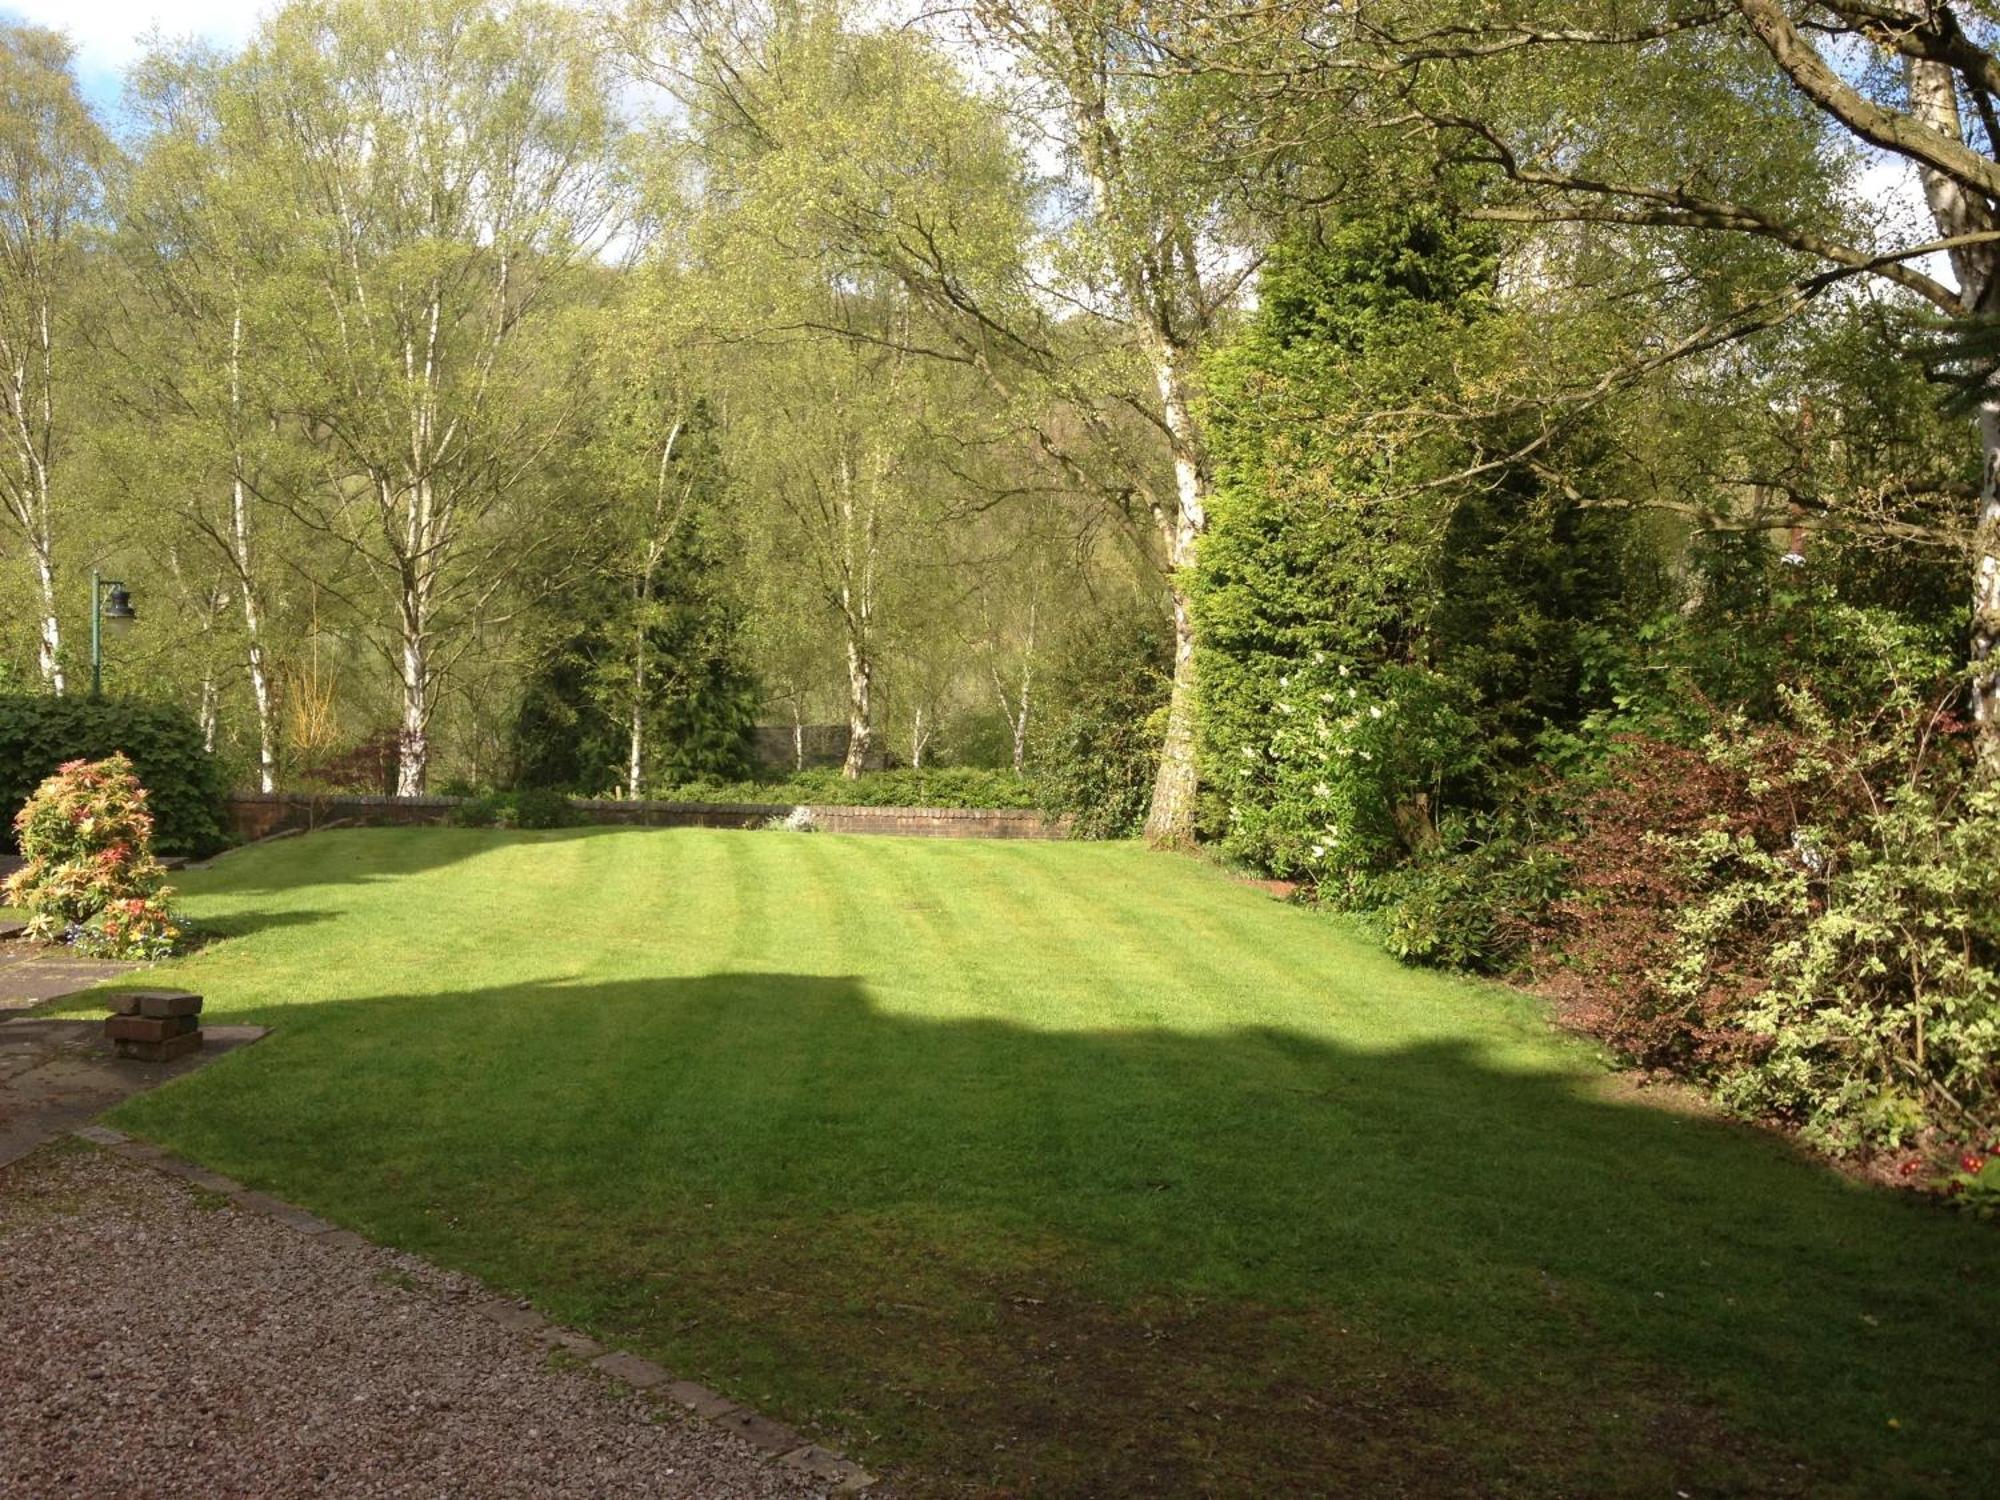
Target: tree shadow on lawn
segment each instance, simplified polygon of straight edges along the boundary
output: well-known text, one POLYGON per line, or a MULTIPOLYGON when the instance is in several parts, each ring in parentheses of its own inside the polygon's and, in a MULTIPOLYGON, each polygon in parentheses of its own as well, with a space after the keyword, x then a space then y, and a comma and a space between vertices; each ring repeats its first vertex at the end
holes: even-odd
POLYGON ((852 978, 719 973, 693 979, 522 987, 287 1009, 264 1045, 124 1107, 122 1122, 390 1241, 473 1271, 573 1321, 901 1471, 902 1489, 933 1494, 1977 1494, 1994 1473, 2000 1235, 1970 1220, 1837 1176, 1757 1131, 1616 1096, 1595 1072, 1506 1070, 1463 1044, 1364 1052, 1287 1030, 1064 1032, 885 1012, 852 978))
POLYGON ((270 910, 231 911, 215 916, 206 916, 194 923, 198 940, 194 952, 210 943, 234 940, 271 930, 308 926, 338 921, 346 914, 332 909, 277 909, 270 910))

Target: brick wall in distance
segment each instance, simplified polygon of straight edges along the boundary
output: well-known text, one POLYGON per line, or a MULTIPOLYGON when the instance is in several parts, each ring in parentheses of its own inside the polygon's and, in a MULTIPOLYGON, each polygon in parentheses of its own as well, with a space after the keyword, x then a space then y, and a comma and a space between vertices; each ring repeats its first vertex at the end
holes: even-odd
MULTIPOLYGON (((448 822, 453 809, 466 799, 438 796, 403 798, 381 796, 237 793, 228 800, 231 832, 245 842, 290 829, 308 830, 333 824, 371 826, 433 825, 448 822)), ((1066 837, 1068 822, 1029 810, 813 806, 811 810, 815 826, 824 832, 962 838, 1045 839, 1066 837)), ((756 829, 793 811, 790 805, 585 799, 572 804, 583 824, 756 829)))

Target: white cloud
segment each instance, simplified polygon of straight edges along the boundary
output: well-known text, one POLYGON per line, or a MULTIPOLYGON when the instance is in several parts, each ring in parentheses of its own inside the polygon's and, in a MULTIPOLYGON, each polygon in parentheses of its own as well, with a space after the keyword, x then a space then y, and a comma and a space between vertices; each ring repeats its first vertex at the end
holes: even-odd
POLYGON ((228 46, 245 40, 269 0, 0 0, 0 12, 67 34, 77 48, 79 70, 90 73, 116 73, 130 65, 142 51, 142 38, 155 29, 169 38, 194 36, 228 46))
MULTIPOLYGON (((1879 240, 1885 244, 1916 245, 1936 240, 1940 232, 1930 214, 1917 169, 1906 157, 1879 151, 1863 159, 1849 186, 1854 202, 1874 219, 1879 240)), ((1935 252, 1907 263, 1953 288, 1958 285, 1947 255, 1935 252)))

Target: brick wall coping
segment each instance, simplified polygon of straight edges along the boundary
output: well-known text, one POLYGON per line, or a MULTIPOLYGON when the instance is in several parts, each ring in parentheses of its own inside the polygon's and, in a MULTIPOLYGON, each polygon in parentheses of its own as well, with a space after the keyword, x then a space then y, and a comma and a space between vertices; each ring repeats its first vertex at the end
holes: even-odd
MULTIPOLYGON (((697 825, 754 828, 804 808, 816 824, 830 831, 941 836, 1056 838, 1067 836, 1069 821, 1029 809, 928 808, 834 804, 703 802, 666 800, 570 799, 570 807, 585 824, 697 825)), ((302 830, 334 822, 419 824, 442 821, 457 807, 479 799, 437 795, 399 797, 383 795, 239 792, 228 798, 229 820, 238 838, 255 839, 292 828, 302 830)))
MULTIPOLYGON (((1048 815, 1032 808, 980 808, 848 803, 765 803, 713 802, 679 799, 567 798, 571 807, 580 811, 686 811, 783 815, 803 806, 814 812, 859 812, 969 820, 992 818, 1040 819, 1048 815)), ((374 808, 447 811, 480 798, 433 794, 409 796, 238 791, 227 796, 231 803, 309 806, 346 809, 374 808)))

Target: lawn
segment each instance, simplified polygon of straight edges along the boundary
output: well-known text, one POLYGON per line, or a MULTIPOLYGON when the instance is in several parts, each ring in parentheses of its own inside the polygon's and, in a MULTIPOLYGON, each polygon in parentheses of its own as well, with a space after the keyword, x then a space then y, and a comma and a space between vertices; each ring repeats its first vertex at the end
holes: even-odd
POLYGON ((2000 1232, 1929 1205, 1848 1181, 1765 1135, 1630 1089, 1522 996, 1399 967, 1342 923, 1279 903, 1200 864, 1123 846, 870 839, 760 832, 379 830, 334 832, 249 850, 184 878, 187 908, 226 937, 159 977, 205 991, 211 1018, 272 1024, 269 1040, 122 1108, 117 1122, 385 1240, 479 1274, 549 1312, 804 1427, 920 1494, 1978 1494, 2000 1464, 2000 1232))

